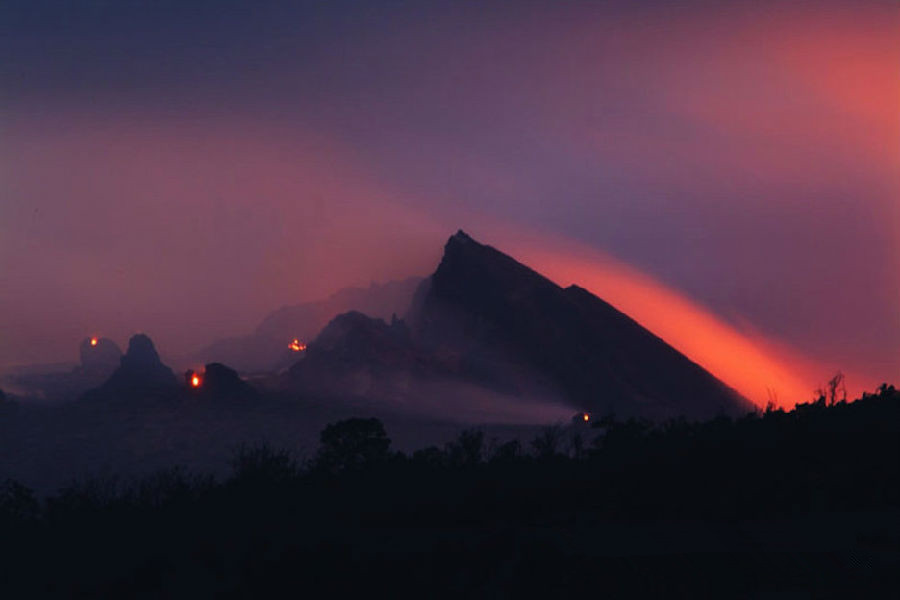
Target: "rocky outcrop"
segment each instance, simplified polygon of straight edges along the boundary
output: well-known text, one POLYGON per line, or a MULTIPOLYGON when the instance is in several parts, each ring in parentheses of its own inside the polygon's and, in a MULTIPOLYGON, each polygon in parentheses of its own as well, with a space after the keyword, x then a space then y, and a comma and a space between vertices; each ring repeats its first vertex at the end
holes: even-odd
POLYGON ((143 334, 135 334, 129 341, 128 351, 121 357, 120 365, 102 387, 106 390, 150 389, 167 388, 177 386, 177 380, 173 372, 169 367, 162 363, 151 339, 143 334))

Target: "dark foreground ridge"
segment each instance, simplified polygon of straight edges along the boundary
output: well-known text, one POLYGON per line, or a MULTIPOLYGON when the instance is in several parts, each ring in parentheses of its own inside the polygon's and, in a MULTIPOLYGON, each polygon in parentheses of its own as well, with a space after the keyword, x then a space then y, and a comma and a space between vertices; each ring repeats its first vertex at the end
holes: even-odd
POLYGON ((458 598, 477 597, 627 597, 732 598, 803 597, 824 598, 895 597, 900 589, 900 392, 886 386, 854 403, 817 401, 788 412, 772 410, 733 420, 724 417, 701 423, 674 421, 654 427, 643 421, 601 422, 567 437, 550 427, 524 448, 515 441, 497 445, 476 430, 464 431, 454 442, 405 455, 393 451, 387 431, 378 419, 346 419, 324 428, 318 452, 303 462, 267 446, 243 448, 234 455, 231 476, 219 480, 174 468, 130 485, 109 478, 77 482, 42 502, 15 482, 0 483, 0 589, 6 597, 255 597, 285 596, 458 598))

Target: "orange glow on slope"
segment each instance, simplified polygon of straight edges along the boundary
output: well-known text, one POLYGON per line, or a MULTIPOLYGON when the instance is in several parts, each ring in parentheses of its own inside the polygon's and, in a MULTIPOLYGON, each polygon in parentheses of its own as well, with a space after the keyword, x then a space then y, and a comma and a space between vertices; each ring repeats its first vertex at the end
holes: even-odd
POLYGON ((761 407, 774 397, 791 403, 810 400, 815 379, 805 379, 774 356, 771 348, 766 348, 762 340, 755 340, 739 332, 705 309, 643 275, 620 266, 581 261, 561 262, 559 258, 543 255, 534 265, 558 281, 576 282, 620 309, 761 407))
POLYGON ((810 401, 819 382, 827 378, 829 372, 780 344, 773 342, 754 332, 740 331, 704 307, 642 273, 596 250, 569 242, 555 241, 514 232, 498 235, 493 232, 488 238, 497 240, 497 247, 562 286, 575 284, 592 292, 635 320, 762 408, 771 400, 779 406, 790 407, 796 403, 810 401))
POLYGON ((98 342, 98 338, 97 337, 94 337, 90 338, 90 345, 93 346, 97 346, 98 342))
POLYGON ((590 417, 588 413, 584 413, 583 416, 583 420, 584 422, 588 422, 590 419, 590 417))
POLYGON ((193 374, 190 381, 192 387, 197 388, 199 388, 201 384, 201 379, 198 374, 193 374))
POLYGON ((293 351, 300 352, 306 350, 307 346, 305 343, 300 342, 298 338, 295 338, 289 343, 288 348, 293 351))

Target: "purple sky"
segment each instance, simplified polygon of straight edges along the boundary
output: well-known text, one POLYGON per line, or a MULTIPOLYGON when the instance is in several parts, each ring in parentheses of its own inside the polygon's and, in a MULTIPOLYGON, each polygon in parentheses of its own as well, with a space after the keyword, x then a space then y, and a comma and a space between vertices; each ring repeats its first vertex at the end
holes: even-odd
POLYGON ((298 3, 178 2, 59 3, 34 0, 0 8, 0 114, 0 364, 74 359, 80 338, 97 332, 124 342, 132 331, 147 331, 166 354, 179 354, 219 336, 248 330, 271 308, 327 294, 338 288, 433 270, 445 238, 461 226, 487 243, 502 229, 596 249, 708 309, 723 322, 789 348, 824 369, 841 368, 859 376, 858 387, 900 377, 900 18, 896 2, 650 3, 482 2, 476 3, 336 2, 304 6, 298 3))

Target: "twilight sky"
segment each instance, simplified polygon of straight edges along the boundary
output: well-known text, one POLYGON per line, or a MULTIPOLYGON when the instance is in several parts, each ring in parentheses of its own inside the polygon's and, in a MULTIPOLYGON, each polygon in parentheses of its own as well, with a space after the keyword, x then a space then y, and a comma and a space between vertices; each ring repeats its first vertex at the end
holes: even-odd
POLYGON ((897 1, 799 2, 381 2, 91 1, 12 0, 0 8, 0 364, 74 359, 79 339, 95 332, 123 342, 137 329, 152 335, 164 353, 179 354, 220 336, 249 330, 270 308, 322 296, 340 287, 427 273, 435 266, 445 239, 459 227, 545 271, 560 283, 583 282, 758 402, 773 387, 781 398, 803 394, 842 368, 853 391, 900 379, 900 12, 897 1))

